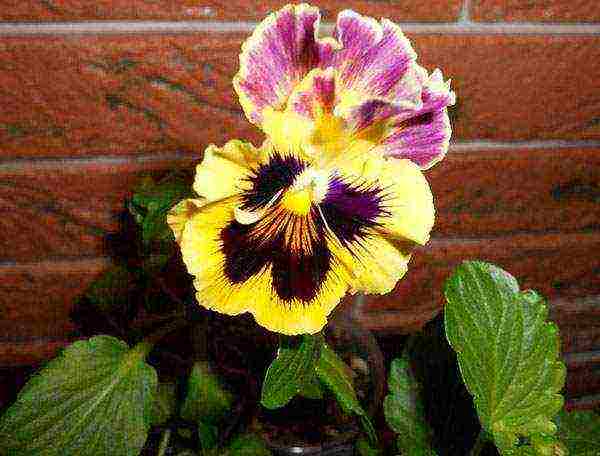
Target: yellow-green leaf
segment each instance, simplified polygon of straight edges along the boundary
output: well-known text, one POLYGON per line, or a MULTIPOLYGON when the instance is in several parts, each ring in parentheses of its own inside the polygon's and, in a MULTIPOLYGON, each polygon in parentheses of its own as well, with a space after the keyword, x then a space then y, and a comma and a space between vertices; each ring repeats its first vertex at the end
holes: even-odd
POLYGON ((152 405, 157 383, 156 371, 144 361, 148 347, 140 345, 130 350, 126 343, 110 336, 97 336, 73 343, 32 378, 20 393, 15 404, 11 406, 0 421, 0 454, 25 456, 29 455, 62 456, 96 455, 137 456, 145 443, 152 416, 152 405))
POLYGON ((568 449, 570 456, 596 456, 600 455, 600 415, 592 411, 579 411, 567 412, 563 410, 558 416, 556 420, 558 428, 558 435, 560 439, 568 449))
POLYGON ((565 381, 565 367, 559 357, 559 339, 557 327, 552 323, 546 321, 548 312, 543 298, 533 291, 520 291, 517 281, 507 272, 491 264, 475 261, 463 263, 447 281, 445 287, 446 304, 445 311, 445 325, 447 338, 457 354, 461 373, 466 385, 473 397, 481 423, 494 440, 502 454, 511 454, 519 446, 520 438, 549 437, 557 431, 552 420, 563 405, 563 398, 560 393, 565 381))
POLYGON ((263 384, 261 402, 264 407, 271 409, 279 408, 285 405, 296 395, 301 392, 307 383, 312 380, 316 363, 319 356, 322 341, 321 336, 306 335, 296 338, 283 338, 276 358, 268 368, 263 384))

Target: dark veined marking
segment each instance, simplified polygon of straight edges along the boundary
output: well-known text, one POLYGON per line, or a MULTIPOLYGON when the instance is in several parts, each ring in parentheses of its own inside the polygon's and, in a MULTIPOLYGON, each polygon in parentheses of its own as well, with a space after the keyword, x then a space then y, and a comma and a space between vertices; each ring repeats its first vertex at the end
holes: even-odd
MULTIPOLYGON (((308 236, 310 245, 307 250, 292 251, 288 249, 281 233, 274 250, 272 275, 273 281, 273 286, 279 297, 285 301, 290 301, 295 298, 306 302, 314 299, 321 289, 331 265, 331 254, 328 248, 323 224, 315 224, 315 231, 308 236)), ((318 217, 314 212, 308 217, 318 217)))
POLYGON ((298 158, 290 156, 283 157, 279 153, 275 153, 268 162, 259 166, 248 179, 253 187, 242 195, 242 208, 248 210, 256 209, 270 201, 275 195, 279 191, 292 185, 296 177, 306 168, 306 164, 298 158))
POLYGON ((233 221, 221 231, 221 243, 225 257, 224 274, 231 283, 243 283, 272 264, 272 282, 274 290, 281 299, 288 302, 297 299, 306 303, 315 298, 321 289, 330 268, 331 260, 331 255, 327 246, 324 229, 321 225, 315 225, 316 230, 309 238, 310 243, 305 249, 296 251, 289 248, 289 243, 284 238, 284 226, 280 227, 276 234, 270 238, 259 240, 256 236, 252 236, 252 230, 256 228, 256 224, 250 225, 243 225, 233 221))
POLYGON ((347 244, 365 235, 369 229, 379 225, 376 221, 379 216, 388 214, 384 206, 385 193, 381 188, 363 183, 349 184, 339 177, 333 177, 330 182, 327 195, 321 204, 321 209, 329 227, 342 242, 347 244))
POLYGON ((244 225, 234 220, 227 225, 221 232, 221 244, 225 258, 224 271, 225 276, 233 283, 242 283, 258 273, 267 266, 271 259, 269 248, 269 243, 261 245, 250 239, 250 234, 254 225, 244 225))
POLYGON ((434 118, 434 114, 431 112, 427 112, 411 118, 404 120, 401 124, 402 127, 407 128, 421 126, 430 124, 434 118))

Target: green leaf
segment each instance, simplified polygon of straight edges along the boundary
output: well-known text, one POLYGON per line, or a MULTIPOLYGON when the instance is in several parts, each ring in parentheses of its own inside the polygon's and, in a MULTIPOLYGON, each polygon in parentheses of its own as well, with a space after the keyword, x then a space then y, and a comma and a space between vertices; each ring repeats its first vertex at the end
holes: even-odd
POLYGON ((351 374, 351 370, 327 344, 323 344, 321 350, 321 354, 316 367, 316 372, 319 379, 332 391, 341 407, 347 413, 353 413, 360 417, 361 423, 371 442, 377 442, 376 434, 368 416, 360 404, 356 395, 353 384, 351 374))
POLYGON ((191 185, 185 177, 179 174, 174 174, 158 182, 149 177, 144 179, 133 196, 129 208, 135 219, 142 226, 142 238, 144 242, 149 242, 154 240, 161 241, 167 241, 174 240, 172 232, 168 226, 166 221, 166 217, 171 207, 181 200, 193 196, 191 185))
POLYGON ((206 362, 195 362, 187 384, 187 394, 180 413, 181 417, 186 420, 193 422, 203 421, 209 423, 216 423, 226 415, 230 411, 233 399, 231 393, 223 388, 217 376, 211 373, 209 366, 206 362))
POLYGON ((300 395, 306 398, 315 400, 322 399, 324 394, 322 386, 315 372, 313 371, 312 375, 310 375, 308 380, 305 382, 300 391, 300 395))
POLYGON ((398 446, 404 455, 436 455, 430 445, 431 431, 424 417, 424 411, 420 396, 420 386, 411 370, 408 357, 406 354, 401 358, 392 361, 388 386, 390 393, 384 400, 384 412, 387 423, 398 435, 397 440, 398 446))
POLYGON ((266 446, 263 440, 257 436, 252 434, 243 434, 245 435, 236 436, 231 442, 226 451, 226 456, 270 456, 271 453, 266 446))
POLYGON ((356 449, 357 453, 361 456, 378 456, 382 455, 382 449, 371 446, 370 442, 364 438, 360 438, 356 444, 356 449))
POLYGON ((218 443, 218 429, 216 425, 200 420, 198 423, 198 435, 201 447, 203 451, 212 449, 216 447, 218 443))
POLYGON ((136 275, 121 265, 115 265, 106 271, 91 284, 86 291, 85 296, 91 303, 104 312, 108 312, 122 308, 128 304, 131 291, 137 279, 136 275))
POLYGON ((579 411, 567 412, 562 410, 556 419, 558 430, 558 436, 568 449, 570 456, 595 456, 600 455, 600 416, 596 413, 592 411, 579 411))
POLYGON ((446 283, 445 292, 447 303, 445 310, 445 324, 447 338, 457 354, 462 376, 474 400, 481 423, 494 440, 502 454, 510 454, 517 447, 520 438, 554 434, 557 428, 551 420, 562 407, 563 399, 560 394, 565 378, 565 368, 559 357, 559 342, 558 330, 554 324, 546 322, 548 312, 543 299, 533 291, 520 292, 517 282, 510 274, 491 264, 476 261, 463 263, 446 283))
POLYGON ((321 336, 306 335, 294 338, 288 337, 282 338, 276 359, 271 364, 266 373, 262 389, 261 402, 263 406, 269 409, 274 409, 284 406, 297 394, 302 390, 314 374, 314 369, 319 356, 322 340, 321 336))
POLYGON ((80 455, 96 455, 137 456, 144 445, 152 416, 152 405, 157 383, 156 371, 144 361, 149 347, 142 343, 130 350, 126 343, 109 336, 98 336, 73 343, 32 378, 20 393, 15 404, 9 408, 0 421, 0 454, 59 456, 80 455))
POLYGON ((223 388, 218 378, 211 373, 207 362, 195 362, 187 384, 187 394, 179 415, 185 420, 196 423, 201 444, 204 450, 212 448, 218 443, 218 430, 217 425, 230 411, 233 399, 231 393, 223 388))
POLYGON ((158 385, 157 392, 154 399, 152 413, 152 425, 160 425, 165 423, 175 413, 177 404, 177 385, 174 383, 159 383, 158 385))

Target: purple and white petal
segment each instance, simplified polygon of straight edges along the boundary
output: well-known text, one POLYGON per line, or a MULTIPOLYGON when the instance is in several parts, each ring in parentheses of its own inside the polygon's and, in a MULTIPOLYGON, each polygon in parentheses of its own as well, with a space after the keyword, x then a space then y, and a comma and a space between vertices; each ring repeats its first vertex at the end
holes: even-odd
POLYGON ((387 156, 409 159, 423 169, 428 169, 443 158, 447 151, 451 134, 451 128, 446 107, 455 104, 455 93, 450 90, 449 82, 444 82, 440 70, 434 70, 423 90, 422 97, 422 105, 419 109, 398 114, 389 124, 388 132, 377 149, 387 156))
POLYGON ((240 56, 240 69, 233 82, 243 108, 249 120, 256 124, 261 125, 263 110, 268 107, 278 110, 285 109, 289 95, 311 69, 318 67, 321 58, 331 58, 335 44, 330 40, 325 40, 321 43, 317 38, 320 16, 318 8, 304 4, 300 5, 288 5, 267 17, 254 31, 251 37, 243 44, 240 56))
POLYGON ((331 62, 321 61, 322 66, 332 65, 339 71, 340 79, 345 89, 362 93, 369 97, 380 97, 393 100, 410 99, 417 103, 419 98, 424 74, 415 62, 417 57, 409 41, 397 25, 386 19, 382 19, 380 23, 372 18, 366 17, 350 10, 339 13, 334 35, 341 47, 334 55, 331 62))

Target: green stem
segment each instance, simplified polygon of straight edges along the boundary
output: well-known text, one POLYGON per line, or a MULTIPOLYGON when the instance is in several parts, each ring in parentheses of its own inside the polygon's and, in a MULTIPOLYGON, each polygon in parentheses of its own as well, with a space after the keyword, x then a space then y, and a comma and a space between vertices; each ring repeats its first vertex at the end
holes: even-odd
POLYGON ((481 452, 485 446, 488 440, 487 437, 485 430, 482 428, 479 433, 473 447, 469 453, 469 456, 478 456, 481 452))
POLYGON ((160 442, 157 456, 164 456, 166 453, 171 434, 171 430, 170 429, 166 429, 163 433, 160 442))
POLYGON ((177 329, 189 323, 185 318, 176 318, 174 320, 145 337, 145 338, 134 347, 134 351, 135 350, 143 354, 144 358, 148 355, 152 349, 154 345, 167 335, 177 329))

